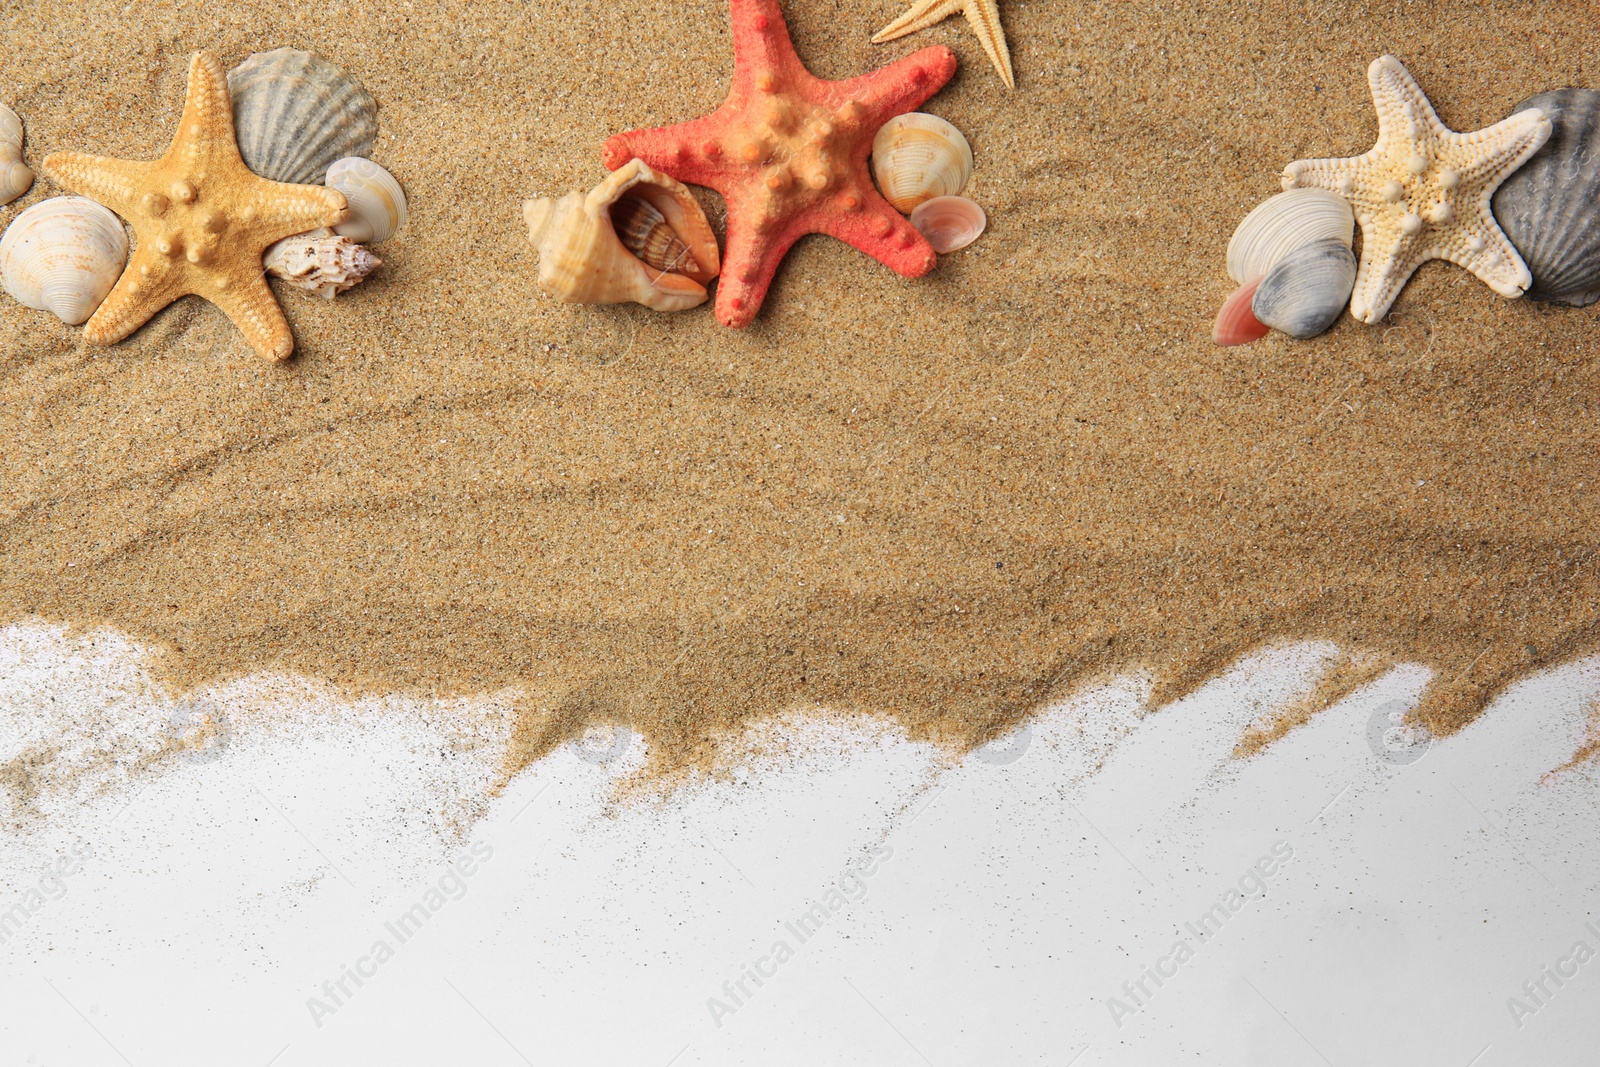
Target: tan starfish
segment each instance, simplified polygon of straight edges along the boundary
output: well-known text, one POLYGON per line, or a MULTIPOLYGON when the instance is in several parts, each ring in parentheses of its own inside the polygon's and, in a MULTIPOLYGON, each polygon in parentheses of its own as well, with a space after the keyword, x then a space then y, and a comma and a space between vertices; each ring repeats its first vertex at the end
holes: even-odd
POLYGON ((238 151, 225 72, 214 56, 200 51, 192 57, 185 104, 176 135, 164 157, 152 163, 56 152, 45 159, 43 168, 59 184, 103 203, 133 225, 138 246, 113 290, 85 326, 85 340, 107 346, 127 337, 167 305, 188 294, 198 295, 222 308, 262 357, 285 360, 294 349, 293 335, 263 275, 262 251, 281 238, 341 222, 349 215, 345 197, 333 189, 272 182, 248 170, 238 151))
POLYGON ((1011 62, 996 0, 915 0, 911 9, 875 34, 871 39, 873 43, 886 42, 929 27, 958 12, 965 14, 980 42, 1008 88, 1015 89, 1011 62))
POLYGON ((1335 191, 1350 201, 1363 232, 1363 249, 1350 307, 1352 316, 1369 324, 1382 319, 1413 272, 1428 259, 1444 259, 1463 266, 1503 296, 1516 298, 1532 283, 1531 273, 1492 215, 1490 200, 1497 187, 1542 146, 1551 134, 1551 123, 1540 109, 1525 110, 1482 130, 1464 134, 1447 129, 1412 76, 1395 56, 1385 55, 1372 62, 1367 75, 1378 114, 1379 134, 1375 147, 1364 156, 1296 161, 1282 175, 1282 188, 1313 187, 1335 191))

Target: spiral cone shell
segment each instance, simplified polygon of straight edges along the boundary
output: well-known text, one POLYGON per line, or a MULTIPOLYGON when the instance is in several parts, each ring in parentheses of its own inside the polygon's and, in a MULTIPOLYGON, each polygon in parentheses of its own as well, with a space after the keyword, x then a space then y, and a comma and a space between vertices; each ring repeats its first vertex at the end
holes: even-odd
POLYGON ((283 239, 270 246, 263 255, 264 266, 267 273, 284 279, 294 286, 328 299, 352 288, 380 266, 382 262, 363 246, 347 237, 323 229, 283 239))

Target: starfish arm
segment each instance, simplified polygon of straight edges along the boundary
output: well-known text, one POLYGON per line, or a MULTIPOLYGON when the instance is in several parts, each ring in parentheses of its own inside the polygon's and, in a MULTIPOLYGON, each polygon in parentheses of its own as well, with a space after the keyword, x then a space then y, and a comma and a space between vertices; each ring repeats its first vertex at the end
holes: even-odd
POLYGON ((986 53, 1009 89, 1015 88, 1013 71, 1003 28, 1001 24, 996 0, 968 0, 965 9, 965 14, 986 53))
POLYGON ((205 294, 206 298, 225 312, 257 353, 268 360, 285 361, 293 351, 294 339, 288 323, 263 275, 259 274, 245 282, 233 284, 228 289, 205 294))
POLYGON ((887 66, 858 77, 829 84, 840 102, 857 101, 880 121, 914 110, 941 89, 955 73, 958 59, 951 50, 943 46, 932 46, 920 50, 887 66))
POLYGON ((1418 83, 1399 59, 1392 55, 1383 55, 1374 60, 1368 70, 1369 85, 1378 117, 1379 136, 1372 154, 1380 155, 1398 138, 1403 141, 1415 141, 1409 128, 1413 123, 1441 139, 1452 133, 1444 125, 1418 83))
POLYGON ((1503 182, 1544 146, 1553 131, 1552 123, 1541 109, 1531 108, 1512 115, 1498 123, 1470 134, 1451 134, 1451 142, 1467 149, 1480 144, 1490 149, 1476 152, 1470 162, 1458 168, 1464 184, 1470 186, 1479 180, 1485 183, 1480 198, 1486 208, 1494 193, 1503 182))
POLYGON ((126 338, 150 320, 156 313, 182 294, 164 260, 146 245, 136 250, 116 284, 85 325, 83 338, 90 344, 109 346, 126 338))
POLYGON ((966 5, 966 0, 918 0, 907 11, 872 36, 872 43, 883 43, 929 27, 962 10, 966 5))
POLYGON ((307 232, 322 227, 334 226, 350 217, 347 200, 342 193, 330 188, 276 182, 260 179, 255 185, 246 206, 254 209, 254 219, 249 225, 258 251, 285 237, 307 232))
POLYGON ((617 170, 636 157, 649 166, 681 181, 713 188, 726 195, 737 181, 738 169, 726 160, 722 139, 726 121, 721 110, 696 120, 671 126, 633 130, 614 135, 607 140, 602 149, 602 162, 610 170, 617 170))
POLYGON ((847 214, 829 213, 816 220, 816 230, 845 242, 905 277, 912 278, 928 274, 937 265, 937 256, 928 241, 902 216, 880 197, 873 197, 858 211, 847 214))
POLYGON ((1489 209, 1485 207, 1479 211, 1474 232, 1481 244, 1476 250, 1462 240, 1452 241, 1438 248, 1435 255, 1465 268, 1501 296, 1512 299, 1522 296, 1532 283, 1532 276, 1520 254, 1501 229, 1489 209))
POLYGON ((741 328, 753 321, 763 302, 779 264, 801 234, 798 228, 790 228, 770 236, 760 232, 758 227, 746 221, 730 204, 727 235, 721 274, 718 283, 715 307, 716 318, 725 326, 741 328))
POLYGON ((67 152, 57 152, 45 157, 43 168, 48 176, 64 188, 91 198, 125 218, 132 218, 139 200, 141 186, 158 164, 147 162, 127 161, 67 152))
POLYGON ((1364 222, 1362 255, 1352 293, 1349 311, 1354 319, 1369 324, 1376 323, 1384 317, 1413 273, 1429 256, 1418 255, 1411 239, 1364 222))
POLYGON ((177 132, 164 162, 180 161, 185 170, 201 170, 219 158, 238 157, 232 114, 231 100, 225 71, 220 62, 210 53, 201 51, 192 54, 184 107, 177 132))

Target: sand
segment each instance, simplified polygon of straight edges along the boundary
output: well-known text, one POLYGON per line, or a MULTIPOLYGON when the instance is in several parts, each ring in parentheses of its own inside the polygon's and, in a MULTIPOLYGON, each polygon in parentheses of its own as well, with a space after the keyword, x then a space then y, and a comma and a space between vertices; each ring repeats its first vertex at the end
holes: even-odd
MULTIPOLYGON (((185 299, 121 346, 96 350, 53 318, 0 298, 0 617, 111 626, 163 650, 162 669, 174 689, 257 671, 297 672, 356 691, 519 692, 521 760, 597 721, 625 722, 648 737, 660 771, 701 761, 753 715, 822 706, 892 715, 915 736, 962 744, 986 739, 1097 672, 1140 666, 1156 671, 1156 703, 1187 692, 1263 642, 1316 637, 1437 671, 1417 714, 1436 731, 1457 729, 1511 680, 1599 644, 1596 313, 1501 299, 1458 267, 1425 265, 1379 327, 1343 320, 1324 338, 1218 350, 1209 340, 1230 232, 1293 158, 1364 153, 1377 135, 1364 70, 1378 53, 1399 54, 1455 130, 1489 125, 1536 91, 1596 82, 1580 45, 1600 32, 1600 12, 1580 5, 1002 3, 1020 85, 1006 93, 961 19, 883 47, 867 43, 900 2, 785 0, 800 55, 821 77, 849 77, 933 42, 954 47, 963 67, 927 108, 964 129, 979 160, 969 193, 989 210, 990 232, 925 278, 908 282, 835 240, 808 238, 791 253, 755 326, 730 332, 710 314, 562 306, 538 292, 520 202, 598 183, 603 139, 624 128, 692 119, 721 103, 732 62, 723 0, 669 4, 128 4, 8 5, 0 94, 27 122, 30 162, 58 148, 153 159, 171 140, 190 51, 208 47, 231 67, 253 51, 292 44, 339 62, 380 102, 382 131, 374 156, 405 184, 413 212, 371 281, 330 303, 277 285, 300 346, 288 365, 265 364, 212 306, 185 299)), ((59 191, 43 178, 0 219, 59 191)))

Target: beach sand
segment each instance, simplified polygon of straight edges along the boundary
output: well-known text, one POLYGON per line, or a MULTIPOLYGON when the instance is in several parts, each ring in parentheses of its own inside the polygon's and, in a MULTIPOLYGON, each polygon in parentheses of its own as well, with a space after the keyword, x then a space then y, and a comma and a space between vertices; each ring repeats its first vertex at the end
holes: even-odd
MULTIPOLYGON (((705 307, 679 315, 561 305, 538 291, 520 203, 600 182, 599 147, 612 132, 696 118, 720 104, 732 70, 726 3, 127 4, 10 4, 1 18, 0 94, 26 121, 31 164, 57 149, 154 159, 171 141, 192 50, 211 49, 231 68, 252 51, 304 47, 344 66, 379 101, 382 131, 373 155, 407 188, 412 214, 374 278, 330 303, 274 283, 299 343, 289 364, 260 361, 219 311, 190 297, 115 348, 95 349, 51 316, 0 300, 0 617, 111 626, 158 648, 174 688, 256 671, 295 671, 358 691, 520 692, 519 761, 598 721, 626 722, 650 739, 656 771, 697 764, 753 715, 820 706, 893 715, 915 736, 962 744, 986 739, 1097 672, 1142 665, 1156 671, 1156 702, 1190 691, 1248 649, 1280 639, 1331 637, 1362 655, 1421 661, 1437 672, 1418 714, 1434 730, 1458 729, 1510 680, 1600 644, 1597 313, 1502 299, 1457 266, 1426 264, 1378 327, 1343 320, 1324 338, 1214 348, 1209 323, 1232 286, 1223 263, 1228 235, 1294 158, 1365 153, 1377 134, 1364 71, 1377 54, 1400 55, 1453 130, 1488 126, 1536 91, 1595 83, 1600 11, 1583 5, 1001 2, 1019 84, 1007 93, 961 18, 882 47, 868 42, 901 0, 784 0, 798 52, 816 75, 843 79, 937 42, 960 54, 957 77, 925 107, 964 130, 978 158, 969 192, 990 214, 983 240, 910 282, 835 240, 813 236, 792 250, 755 325, 729 331, 705 307)), ((44 176, 0 221, 59 190, 44 176)))

